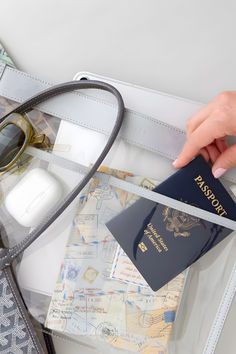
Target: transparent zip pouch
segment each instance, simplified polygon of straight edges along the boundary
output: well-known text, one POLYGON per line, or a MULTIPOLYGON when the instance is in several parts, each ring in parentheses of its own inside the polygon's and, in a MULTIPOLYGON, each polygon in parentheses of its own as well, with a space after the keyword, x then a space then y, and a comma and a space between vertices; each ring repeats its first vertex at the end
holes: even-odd
MULTIPOLYGON (((196 299, 191 294, 204 276, 204 269, 211 266, 213 275, 214 264, 221 261, 221 266, 215 280, 219 285, 215 305, 209 310, 210 293, 208 298, 199 296, 199 304, 195 310, 198 314, 198 322, 193 322, 201 335, 202 328, 200 324, 206 313, 209 320, 204 322, 206 334, 224 290, 222 283, 227 281, 235 255, 234 232, 191 266, 189 271, 183 271, 157 292, 153 292, 122 250, 112 235, 106 227, 105 223, 136 202, 140 197, 148 199, 152 188, 163 181, 174 172, 170 159, 135 148, 130 155, 137 158, 135 166, 129 169, 129 152, 133 149, 131 145, 119 140, 114 145, 104 162, 99 174, 94 177, 75 200, 65 211, 19 258, 14 266, 19 286, 29 312, 38 322, 38 329, 57 337, 70 341, 79 347, 82 343, 91 347, 97 352, 108 350, 115 353, 121 350, 127 352, 160 353, 183 351, 184 344, 180 342, 187 319, 183 317, 187 306, 190 322, 194 305, 189 301, 196 299), (147 153, 155 168, 149 167, 145 174, 140 175, 142 163, 147 165, 147 153), (199 305, 203 310, 200 318, 199 305)), ((2 202, 0 211, 3 216, 3 233, 10 247, 25 237, 31 231, 16 222, 6 210, 4 200, 9 192, 27 174, 35 168, 40 168, 53 175, 63 188, 62 198, 71 191, 94 161, 97 150, 107 141, 102 134, 71 125, 65 127, 58 118, 46 116, 47 121, 55 121, 55 130, 54 151, 44 151, 28 148, 16 170, 1 176, 2 202), (68 143, 71 131, 76 129, 76 141, 84 141, 80 145, 79 160, 75 156, 73 150, 68 143)), ((179 204, 174 201, 173 205, 166 205, 191 218, 187 211, 192 206, 185 206, 184 211, 178 208, 179 204)), ((228 190, 233 189, 234 183, 225 181, 225 186, 228 190)), ((196 349, 197 354, 201 344, 198 342, 196 349)), ((193 344, 189 336, 189 347, 193 344)), ((207 277, 206 286, 211 281, 207 277)))

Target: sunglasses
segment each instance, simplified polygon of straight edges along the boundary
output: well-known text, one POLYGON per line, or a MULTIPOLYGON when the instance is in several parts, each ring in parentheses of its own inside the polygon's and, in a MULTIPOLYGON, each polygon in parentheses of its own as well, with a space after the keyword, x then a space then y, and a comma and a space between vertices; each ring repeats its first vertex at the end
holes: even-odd
POLYGON ((0 123, 0 172, 7 171, 14 165, 24 152, 28 145, 32 145, 43 148, 48 148, 50 144, 48 139, 45 134, 38 134, 34 129, 32 125, 28 119, 24 116, 20 114, 16 113, 12 113, 0 123))

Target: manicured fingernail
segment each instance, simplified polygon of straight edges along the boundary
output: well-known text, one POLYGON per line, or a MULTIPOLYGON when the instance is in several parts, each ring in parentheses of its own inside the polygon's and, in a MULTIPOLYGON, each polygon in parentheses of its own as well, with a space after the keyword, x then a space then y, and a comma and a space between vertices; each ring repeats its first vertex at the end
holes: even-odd
POLYGON ((172 163, 175 168, 178 162, 178 159, 177 159, 172 163))
POLYGON ((218 178, 222 176, 227 170, 223 168, 220 168, 216 169, 216 170, 213 174, 215 178, 218 178))

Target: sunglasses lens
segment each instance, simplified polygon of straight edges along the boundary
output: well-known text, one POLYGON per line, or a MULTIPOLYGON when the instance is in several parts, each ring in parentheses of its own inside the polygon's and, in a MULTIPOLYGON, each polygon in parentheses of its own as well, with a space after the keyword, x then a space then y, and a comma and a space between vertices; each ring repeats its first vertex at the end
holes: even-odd
POLYGON ((23 131, 17 126, 13 124, 7 124, 0 132, 0 167, 3 167, 9 164, 14 159, 21 149, 24 143, 25 139, 25 135, 23 131))

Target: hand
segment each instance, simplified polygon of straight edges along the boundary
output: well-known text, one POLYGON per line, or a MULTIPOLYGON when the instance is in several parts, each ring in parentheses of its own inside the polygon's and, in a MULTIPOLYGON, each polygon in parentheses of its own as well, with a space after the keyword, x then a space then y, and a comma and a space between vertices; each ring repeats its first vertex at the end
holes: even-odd
POLYGON ((181 168, 187 164, 196 156, 201 153, 204 158, 207 162, 211 160, 213 164, 212 168, 212 172, 215 178, 218 178, 230 168, 236 165, 236 143, 229 147, 226 143, 226 137, 230 135, 236 136, 236 91, 227 91, 220 94, 210 103, 195 113, 192 117, 187 120, 186 129, 187 127, 187 140, 180 154, 173 164, 177 168, 181 168))

